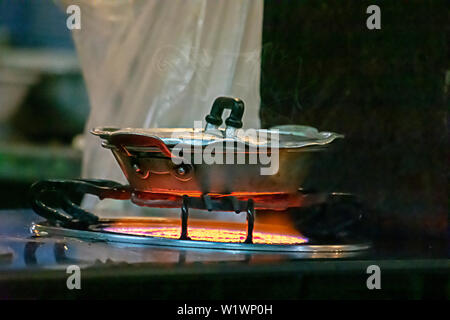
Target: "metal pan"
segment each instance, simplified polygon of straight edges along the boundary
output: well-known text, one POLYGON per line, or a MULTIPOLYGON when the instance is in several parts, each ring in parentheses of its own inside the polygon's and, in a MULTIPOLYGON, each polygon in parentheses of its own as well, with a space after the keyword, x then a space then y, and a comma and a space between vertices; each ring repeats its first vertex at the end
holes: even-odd
POLYGON ((344 136, 330 132, 319 132, 316 128, 301 126, 292 131, 282 130, 242 130, 242 117, 244 110, 244 104, 240 99, 221 97, 215 100, 210 114, 206 116, 206 128, 147 129, 133 128, 120 129, 116 128, 95 128, 91 132, 103 139, 103 146, 111 150, 133 189, 140 192, 161 193, 196 196, 203 194, 235 194, 252 196, 264 194, 284 193, 296 193, 306 177, 312 156, 323 150, 334 140, 344 136), (231 108, 231 114, 225 121, 226 127, 221 129, 223 111, 231 108))

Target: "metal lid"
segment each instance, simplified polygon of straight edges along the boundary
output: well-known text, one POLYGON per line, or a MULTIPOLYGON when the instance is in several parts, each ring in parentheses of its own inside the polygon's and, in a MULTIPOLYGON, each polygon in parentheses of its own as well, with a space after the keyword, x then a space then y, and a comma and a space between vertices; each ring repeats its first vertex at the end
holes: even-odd
POLYGON ((252 129, 248 130, 236 129, 233 136, 227 136, 226 129, 213 129, 209 130, 189 128, 155 128, 151 129, 137 128, 95 128, 90 132, 109 142, 112 137, 120 135, 135 135, 155 138, 159 139, 170 148, 176 145, 197 145, 206 146, 213 143, 231 143, 237 142, 252 147, 257 147, 300 148, 310 146, 320 146, 328 144, 338 138, 342 138, 345 136, 331 132, 320 132, 315 128, 307 126, 281 126, 268 129, 252 129), (278 138, 278 142, 274 141, 278 138))
MULTIPOLYGON (((152 129, 134 128, 96 128, 91 131, 94 135, 98 135, 109 143, 103 146, 114 145, 111 140, 133 143, 146 137, 154 140, 151 144, 159 144, 163 143, 170 148, 177 145, 190 146, 207 146, 214 143, 221 143, 229 146, 242 145, 253 147, 282 148, 300 148, 310 146, 322 146, 330 143, 337 138, 343 138, 343 135, 330 132, 320 132, 316 129, 308 126, 288 125, 275 127, 268 130, 264 129, 241 129, 243 125, 242 118, 244 111, 244 104, 242 100, 236 98, 224 97, 218 97, 214 102, 210 112, 205 119, 207 123, 205 129, 201 128, 156 128, 152 129), (226 128, 219 128, 223 122, 222 117, 225 109, 231 109, 229 117, 225 120, 226 128)), ((136 147, 135 144, 130 147, 136 147)))

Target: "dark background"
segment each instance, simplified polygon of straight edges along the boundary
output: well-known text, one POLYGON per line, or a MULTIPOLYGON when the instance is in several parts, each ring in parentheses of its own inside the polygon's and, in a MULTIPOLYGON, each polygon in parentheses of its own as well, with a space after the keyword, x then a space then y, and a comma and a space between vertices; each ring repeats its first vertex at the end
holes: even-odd
POLYGON ((353 192, 362 196, 374 211, 370 217, 373 229, 382 234, 404 237, 445 237, 447 233, 448 213, 448 120, 450 76, 449 34, 450 18, 450 1, 348 1, 338 0, 318 1, 265 1, 263 39, 261 97, 262 95, 261 118, 263 127, 286 123, 311 125, 321 130, 343 133, 347 137, 336 149, 322 156, 315 166, 308 187, 324 190, 353 192), (381 7, 381 30, 369 30, 366 26, 366 9, 372 3, 381 7))

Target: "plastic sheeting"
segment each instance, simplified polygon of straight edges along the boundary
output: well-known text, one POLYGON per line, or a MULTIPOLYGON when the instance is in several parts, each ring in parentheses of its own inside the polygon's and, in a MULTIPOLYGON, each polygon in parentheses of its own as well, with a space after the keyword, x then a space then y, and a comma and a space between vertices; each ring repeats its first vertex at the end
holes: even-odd
POLYGON ((74 1, 62 0, 64 5, 77 4, 81 10, 81 29, 72 31, 90 97, 91 111, 86 128, 83 164, 83 177, 104 178, 124 182, 124 177, 109 150, 101 148, 99 139, 87 133, 92 128, 98 126, 129 127, 193 127, 194 121, 202 120, 210 110, 213 100, 218 96, 235 96, 244 100, 246 107, 243 121, 246 128, 259 128, 259 108, 260 58, 262 34, 263 0, 84 0, 74 1))

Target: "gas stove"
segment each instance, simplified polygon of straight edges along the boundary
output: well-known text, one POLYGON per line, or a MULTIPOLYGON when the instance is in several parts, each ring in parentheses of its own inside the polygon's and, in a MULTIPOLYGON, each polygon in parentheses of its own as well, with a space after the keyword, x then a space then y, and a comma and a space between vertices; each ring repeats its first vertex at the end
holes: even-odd
POLYGON ((145 205, 162 208, 171 208, 180 206, 181 220, 162 218, 102 219, 95 215, 82 209, 69 199, 69 194, 79 193, 83 196, 88 193, 95 194, 101 199, 110 198, 126 200, 132 198, 135 203, 142 200, 143 195, 127 186, 104 180, 74 180, 70 181, 40 181, 32 187, 33 209, 48 220, 41 223, 33 224, 31 229, 34 237, 44 237, 51 236, 76 238, 91 241, 99 241, 135 245, 145 245, 189 249, 231 250, 245 252, 300 253, 302 257, 307 253, 338 257, 344 253, 361 251, 370 248, 370 242, 355 234, 364 219, 364 209, 354 196, 349 194, 325 194, 299 189, 296 194, 220 194, 184 195, 145 193, 145 205), (197 219, 188 221, 189 208, 200 209, 211 215, 218 211, 234 212, 236 214, 245 213, 247 224, 197 219), (45 194, 58 194, 53 199, 53 206, 45 201, 45 194), (261 213, 261 222, 255 225, 256 209, 261 213), (287 216, 281 224, 273 222, 287 216))
POLYGON ((244 243, 246 232, 244 223, 189 219, 191 240, 179 240, 180 230, 178 219, 164 218, 110 218, 101 218, 99 222, 86 229, 53 225, 29 209, 0 211, 0 297, 5 298, 129 298, 174 299, 257 299, 360 298, 381 297, 379 292, 371 291, 366 288, 367 268, 372 265, 378 265, 382 271, 382 296, 394 298, 430 296, 429 284, 433 287, 431 296, 445 296, 449 267, 445 247, 436 242, 422 243, 387 240, 369 243, 361 241, 334 243, 318 243, 304 235, 280 239, 295 240, 295 244, 273 244, 280 241, 273 234, 292 235, 293 230, 266 228, 256 220, 253 245, 244 243), (82 269, 82 290, 68 290, 66 286, 68 268, 75 265, 82 269), (199 240, 197 236, 203 237, 203 229, 207 229, 212 241, 199 240), (263 237, 269 229, 272 243, 263 237), (162 227, 157 229, 151 229, 150 225, 162 227), (175 224, 177 229, 166 228, 175 224), (262 250, 255 250, 260 245, 262 250), (218 230, 216 234, 210 230, 218 230), (221 232, 232 230, 237 232, 221 232))
POLYGON ((433 283, 432 296, 445 296, 449 265, 444 247, 438 242, 410 242, 372 240, 365 226, 368 209, 356 196, 344 193, 323 193, 299 189, 297 194, 288 196, 272 195, 249 198, 240 195, 212 196, 209 205, 204 196, 158 197, 153 203, 163 211, 180 205, 180 218, 158 217, 117 217, 105 218, 108 214, 86 211, 70 200, 86 193, 97 193, 101 198, 112 197, 124 200, 130 197, 127 187, 112 182, 86 181, 46 181, 33 187, 33 210, 18 210, 0 213, 0 296, 18 298, 94 298, 209 299, 249 299, 348 298, 370 298, 377 294, 366 287, 369 266, 379 266, 383 273, 383 297, 408 297, 427 296, 427 283, 433 283), (69 268, 79 267, 82 273, 82 290, 68 290, 66 284, 69 268), (247 216, 247 223, 206 219, 210 215, 216 215, 216 210, 247 216), (187 218, 191 207, 201 209, 202 218, 187 218), (277 200, 283 201, 284 210, 277 210, 277 200), (412 290, 410 286, 418 282, 421 290, 412 290))

